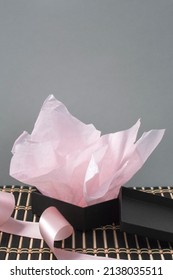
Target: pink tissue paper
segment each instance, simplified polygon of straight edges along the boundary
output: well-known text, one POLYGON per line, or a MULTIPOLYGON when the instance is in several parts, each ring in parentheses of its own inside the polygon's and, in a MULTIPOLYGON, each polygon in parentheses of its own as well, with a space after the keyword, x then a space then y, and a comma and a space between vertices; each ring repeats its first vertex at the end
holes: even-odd
POLYGON ((10 165, 10 175, 23 183, 35 186, 42 194, 73 204, 84 207, 112 199, 117 198, 121 186, 126 184, 132 177, 143 165, 153 151, 160 142, 164 134, 165 130, 153 130, 143 133, 140 139, 136 141, 137 135, 140 125, 140 119, 130 128, 126 130, 103 135, 95 128, 93 124, 85 124, 70 114, 64 104, 59 101, 51 94, 45 101, 42 107, 31 134, 24 131, 15 142, 12 149, 12 157, 10 165))

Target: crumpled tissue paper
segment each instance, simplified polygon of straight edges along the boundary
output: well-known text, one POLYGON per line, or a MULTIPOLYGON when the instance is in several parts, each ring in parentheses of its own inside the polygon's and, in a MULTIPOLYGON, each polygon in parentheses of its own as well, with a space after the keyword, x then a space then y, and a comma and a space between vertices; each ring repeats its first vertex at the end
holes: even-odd
POLYGON ((144 133, 139 140, 136 141, 137 135, 140 125, 140 119, 130 128, 126 130, 108 134, 101 136, 101 132, 96 129, 92 124, 85 124, 70 114, 66 107, 51 94, 45 101, 42 107, 31 134, 24 131, 15 142, 12 149, 13 156, 10 165, 10 175, 23 183, 35 186, 42 194, 83 207, 112 199, 117 198, 121 186, 127 183, 132 177, 143 165, 153 151, 160 142, 164 134, 165 130, 152 130, 144 133))

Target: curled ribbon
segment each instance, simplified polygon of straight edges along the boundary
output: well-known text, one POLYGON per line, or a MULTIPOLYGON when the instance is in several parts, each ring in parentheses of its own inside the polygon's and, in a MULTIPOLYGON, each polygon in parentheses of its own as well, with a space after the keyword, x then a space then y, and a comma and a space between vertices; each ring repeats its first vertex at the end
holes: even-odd
POLYGON ((78 252, 72 252, 60 249, 54 247, 54 242, 57 241, 62 240, 70 236, 73 232, 73 227, 69 223, 58 210, 54 207, 50 207, 45 210, 40 218, 39 222, 30 222, 22 221, 15 219, 11 217, 15 206, 15 200, 13 194, 1 191, 0 194, 0 231, 8 233, 27 237, 32 238, 40 239, 44 239, 47 244, 58 260, 85 260, 96 259, 94 260, 106 259, 103 257, 97 257, 89 255, 77 253, 78 252))

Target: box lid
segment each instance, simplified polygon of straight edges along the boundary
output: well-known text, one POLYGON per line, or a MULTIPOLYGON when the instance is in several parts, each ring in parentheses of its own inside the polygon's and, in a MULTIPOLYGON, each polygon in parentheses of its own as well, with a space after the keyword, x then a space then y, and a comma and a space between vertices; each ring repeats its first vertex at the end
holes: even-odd
POLYGON ((120 197, 119 195, 120 205, 120 230, 135 234, 141 235, 152 238, 167 241, 173 242, 173 200, 168 198, 155 195, 125 187, 122 187, 120 191, 120 197))

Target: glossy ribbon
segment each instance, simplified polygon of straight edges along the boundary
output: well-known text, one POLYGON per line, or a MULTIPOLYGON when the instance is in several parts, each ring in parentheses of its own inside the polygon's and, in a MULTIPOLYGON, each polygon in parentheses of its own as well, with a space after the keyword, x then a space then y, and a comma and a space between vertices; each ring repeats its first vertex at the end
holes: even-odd
POLYGON ((12 218, 11 215, 15 207, 15 200, 13 194, 1 191, 0 194, 0 231, 21 236, 30 237, 28 238, 44 239, 47 244, 55 255, 57 259, 64 260, 82 260, 97 259, 95 260, 106 259, 103 257, 97 257, 89 255, 72 252, 60 249, 54 247, 54 242, 57 241, 62 240, 70 236, 73 232, 73 228, 58 210, 54 207, 50 207, 45 210, 40 218, 39 222, 30 222, 22 221, 12 218))

